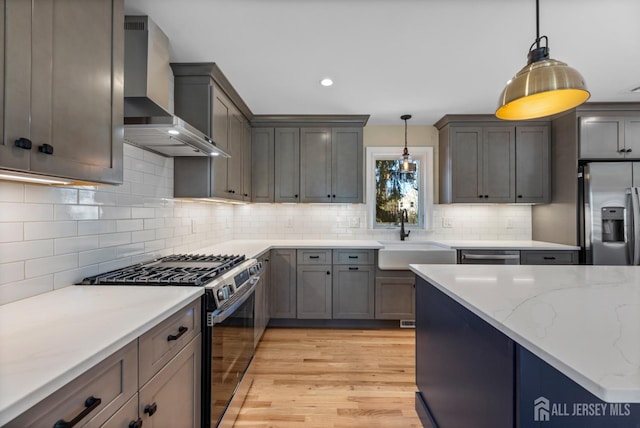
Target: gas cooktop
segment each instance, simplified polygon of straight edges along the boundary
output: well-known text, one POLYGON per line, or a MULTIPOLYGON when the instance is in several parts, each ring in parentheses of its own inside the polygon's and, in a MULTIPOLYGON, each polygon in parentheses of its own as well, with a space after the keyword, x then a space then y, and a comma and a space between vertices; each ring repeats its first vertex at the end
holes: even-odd
POLYGON ((151 285, 192 286, 203 286, 233 267, 238 265, 245 260, 245 255, 223 255, 178 254, 168 256, 148 262, 134 265, 86 278, 81 283, 87 285, 151 285))

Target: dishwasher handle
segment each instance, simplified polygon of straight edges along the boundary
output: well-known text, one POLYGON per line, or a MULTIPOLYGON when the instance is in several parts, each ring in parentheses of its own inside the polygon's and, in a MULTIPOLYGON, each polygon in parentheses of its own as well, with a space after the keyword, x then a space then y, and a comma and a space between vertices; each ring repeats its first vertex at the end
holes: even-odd
POLYGON ((502 255, 488 255, 474 254, 470 254, 462 253, 462 259, 477 260, 512 260, 519 259, 520 256, 516 254, 502 255))

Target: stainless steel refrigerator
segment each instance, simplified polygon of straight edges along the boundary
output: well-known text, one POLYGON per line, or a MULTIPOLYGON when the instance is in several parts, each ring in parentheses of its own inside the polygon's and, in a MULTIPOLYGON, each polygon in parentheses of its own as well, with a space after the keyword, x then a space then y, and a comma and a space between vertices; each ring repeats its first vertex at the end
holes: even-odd
POLYGON ((583 232, 584 247, 587 264, 600 265, 640 265, 640 162, 592 162, 584 165, 583 172, 583 202, 582 213, 584 227, 583 232))

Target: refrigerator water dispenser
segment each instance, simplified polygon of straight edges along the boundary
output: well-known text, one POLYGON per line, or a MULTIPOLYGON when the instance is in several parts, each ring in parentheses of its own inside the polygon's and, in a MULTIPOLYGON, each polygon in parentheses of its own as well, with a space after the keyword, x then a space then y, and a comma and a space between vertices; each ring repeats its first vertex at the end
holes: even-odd
POLYGON ((624 223, 624 207, 603 207, 601 211, 602 227, 602 242, 625 242, 624 223))

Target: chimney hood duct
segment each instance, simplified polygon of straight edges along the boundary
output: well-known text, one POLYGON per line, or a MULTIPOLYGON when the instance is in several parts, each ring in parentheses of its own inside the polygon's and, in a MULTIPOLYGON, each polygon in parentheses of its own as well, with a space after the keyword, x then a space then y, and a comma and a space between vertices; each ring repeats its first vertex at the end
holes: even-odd
POLYGON ((146 16, 125 16, 124 128, 124 138, 126 142, 166 156, 218 156, 231 157, 228 153, 220 149, 210 137, 171 113, 170 109, 172 73, 169 63, 169 40, 156 24, 146 16))

